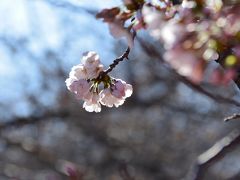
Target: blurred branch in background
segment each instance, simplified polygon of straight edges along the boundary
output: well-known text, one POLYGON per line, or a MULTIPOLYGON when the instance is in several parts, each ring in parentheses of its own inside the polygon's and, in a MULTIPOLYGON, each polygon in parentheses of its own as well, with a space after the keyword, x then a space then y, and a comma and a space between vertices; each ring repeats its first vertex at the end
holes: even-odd
POLYGON ((98 11, 97 10, 89 9, 85 7, 81 7, 73 4, 67 1, 63 1, 61 0, 57 1, 53 0, 43 0, 48 3, 52 6, 54 7, 61 8, 68 10, 68 11, 76 13, 83 12, 83 11, 89 13, 89 14, 94 16, 96 15, 98 11))
POLYGON ((235 129, 229 134, 220 140, 215 143, 212 147, 205 152, 201 154, 198 158, 196 163, 191 170, 188 175, 187 180, 199 180, 203 179, 205 173, 210 166, 218 161, 230 152, 234 150, 235 147, 240 145, 240 131, 237 129, 235 129))
POLYGON ((225 118, 224 119, 225 122, 232 121, 230 120, 235 120, 240 118, 240 114, 236 114, 236 113, 232 115, 225 118))
MULTIPOLYGON (((240 102, 236 101, 236 100, 225 97, 222 96, 215 93, 213 93, 209 92, 199 85, 192 82, 188 79, 186 77, 182 76, 179 74, 173 69, 171 69, 172 75, 176 77, 177 79, 185 84, 194 90, 218 102, 223 103, 234 105, 239 107, 240 106, 240 102)), ((166 65, 167 64, 163 59, 161 52, 156 50, 156 49, 154 46, 147 42, 142 40, 141 38, 137 38, 138 41, 141 46, 150 57, 154 57, 155 58, 161 63, 166 65)), ((170 68, 169 66, 168 68, 170 68)))

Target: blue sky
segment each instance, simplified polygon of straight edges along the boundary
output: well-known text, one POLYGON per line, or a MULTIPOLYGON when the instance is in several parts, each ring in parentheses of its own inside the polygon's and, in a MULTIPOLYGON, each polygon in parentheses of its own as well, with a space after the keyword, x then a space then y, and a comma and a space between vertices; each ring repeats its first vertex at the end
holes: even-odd
MULTIPOLYGON (((40 87, 40 81, 43 80, 39 66, 40 65, 49 70, 54 69, 54 63, 47 63, 46 57, 43 57, 44 52, 51 51, 57 54, 61 60, 60 64, 66 68, 66 71, 79 62, 82 53, 89 50, 93 50, 99 53, 104 63, 108 64, 114 58, 113 49, 115 40, 109 35, 107 25, 83 11, 76 13, 63 8, 54 7, 45 1, 49 0, 16 0, 12 1, 6 0, 1 0, 0 3, 0 85, 0 112, 3 119, 13 112, 17 116, 27 115, 32 112, 30 110, 31 105, 26 98, 25 93, 35 94, 40 87), (5 111, 10 108, 13 111, 5 111)), ((120 1, 108 0, 104 1, 96 0, 91 1, 87 0, 60 0, 57 2, 69 2, 76 6, 97 10, 104 8, 113 6, 122 2, 120 1)), ((50 105, 54 100, 52 95, 56 89, 53 85, 52 91, 39 97, 46 105, 50 105)))

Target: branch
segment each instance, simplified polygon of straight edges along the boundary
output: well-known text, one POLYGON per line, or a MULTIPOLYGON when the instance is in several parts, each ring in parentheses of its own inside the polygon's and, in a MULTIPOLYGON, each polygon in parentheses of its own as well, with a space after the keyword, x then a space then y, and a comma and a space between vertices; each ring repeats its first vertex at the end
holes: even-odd
POLYGON ((234 114, 228 117, 224 118, 224 121, 227 122, 231 120, 234 120, 240 118, 240 114, 234 114))
MULTIPOLYGON (((237 100, 227 98, 217 94, 216 95, 209 92, 197 84, 196 84, 192 82, 186 77, 181 75, 177 73, 174 69, 170 68, 171 72, 177 77, 177 79, 185 84, 189 87, 202 94, 206 96, 215 101, 228 104, 234 105, 240 107, 240 102, 236 101, 237 100)), ((137 38, 140 45, 145 52, 150 56, 157 58, 161 63, 166 64, 167 64, 164 60, 161 53, 158 52, 154 46, 150 44, 146 45, 147 43, 142 40, 143 39, 137 38)))
POLYGON ((122 55, 114 60, 112 64, 110 64, 108 69, 104 71, 104 74, 107 74, 113 70, 119 63, 125 59, 129 59, 128 58, 130 52, 130 48, 128 47, 122 55))
MULTIPOLYGON (((125 59, 129 60, 128 59, 130 58, 128 58, 130 51, 130 47, 128 46, 124 53, 119 57, 114 60, 112 64, 110 64, 108 69, 103 72, 104 74, 105 75, 112 71, 119 63, 125 59)), ((133 42, 136 36, 136 32, 134 30, 132 34, 131 33, 132 39, 133 42)))
MULTIPOLYGON (((236 100, 221 96, 222 95, 217 94, 213 94, 209 92, 202 87, 198 85, 193 83, 185 77, 178 74, 178 76, 177 76, 179 80, 193 89, 202 94, 218 102, 234 105, 240 107, 240 102, 236 101, 236 100)), ((176 75, 176 72, 175 73, 176 75)))
POLYGON ((68 2, 63 1, 49 0, 45 0, 45 3, 46 1, 49 5, 59 8, 70 10, 70 11, 78 13, 84 11, 91 15, 95 16, 97 14, 97 10, 87 9, 87 8, 74 5, 68 2))
POLYGON ((31 116, 24 118, 26 117, 21 117, 11 118, 13 119, 7 122, 4 122, 0 123, 0 131, 6 129, 10 127, 20 127, 29 124, 35 124, 43 120, 51 118, 58 117, 64 118, 70 116, 68 115, 71 113, 62 111, 63 112, 49 112, 42 115, 36 116, 31 116))
POLYGON ((130 51, 130 47, 128 47, 122 55, 114 60, 112 64, 109 65, 108 70, 107 68, 104 72, 103 70, 96 79, 100 80, 103 79, 104 79, 104 77, 114 69, 119 63, 125 59, 130 59, 128 58, 130 51))
POLYGON ((240 131, 236 129, 237 130, 234 130, 228 135, 223 138, 217 142, 209 149, 200 155, 200 157, 199 155, 195 164, 191 170, 188 174, 186 179, 189 180, 199 180, 203 178, 204 173, 208 168, 210 166, 214 163, 218 161, 228 153, 228 152, 233 150, 240 142, 240 131))

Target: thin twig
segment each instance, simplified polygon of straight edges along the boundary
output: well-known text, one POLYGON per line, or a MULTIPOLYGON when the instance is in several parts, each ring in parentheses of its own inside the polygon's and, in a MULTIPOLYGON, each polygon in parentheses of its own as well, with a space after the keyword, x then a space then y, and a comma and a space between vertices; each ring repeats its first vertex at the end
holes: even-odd
POLYGON ((234 114, 225 118, 224 119, 225 122, 227 122, 231 120, 239 119, 240 118, 240 114, 234 114))
POLYGON ((129 59, 128 58, 130 52, 130 48, 128 47, 122 55, 114 60, 112 64, 110 64, 108 69, 104 71, 104 74, 107 74, 113 70, 119 63, 125 59, 129 59))
POLYGON ((97 80, 101 81, 106 77, 108 73, 112 71, 119 63, 125 59, 129 59, 128 58, 130 52, 130 48, 128 47, 122 55, 114 60, 112 64, 109 65, 108 69, 107 69, 104 71, 100 72, 97 78, 96 78, 97 80))
MULTIPOLYGON (((105 75, 112 71, 119 63, 125 59, 127 59, 128 61, 130 52, 130 47, 128 46, 124 53, 119 57, 114 60, 112 64, 109 65, 108 69, 104 71, 104 73, 105 75)), ((136 32, 134 30, 131 35, 132 36, 132 40, 133 42, 136 36, 136 32)))
POLYGON ((228 135, 223 138, 217 142, 209 149, 200 155, 200 157, 199 155, 195 164, 190 171, 185 179, 188 180, 199 180, 203 178, 204 174, 204 173, 208 168, 209 166, 218 161, 228 153, 228 152, 233 150, 240 142, 240 131, 236 129, 235 129, 228 135))
MULTIPOLYGON (((105 69, 107 70, 101 72, 97 78, 99 80, 103 79, 106 75, 112 71, 119 63, 125 59, 128 60, 129 58, 130 51, 130 47, 128 46, 122 55, 117 58, 114 61, 113 59, 113 63, 109 65, 108 69, 105 69)), ((136 36, 136 32, 134 30, 132 34, 131 33, 132 39, 133 42, 136 36)))

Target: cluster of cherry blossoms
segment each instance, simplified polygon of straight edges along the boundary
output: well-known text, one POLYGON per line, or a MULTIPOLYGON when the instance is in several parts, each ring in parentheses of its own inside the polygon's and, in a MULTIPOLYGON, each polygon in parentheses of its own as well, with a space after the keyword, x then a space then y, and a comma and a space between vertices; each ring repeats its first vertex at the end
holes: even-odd
POLYGON ((123 104, 126 98, 131 96, 132 92, 132 86, 120 79, 115 79, 104 72, 103 67, 100 61, 99 56, 96 52, 91 51, 84 54, 82 58, 81 63, 73 67, 72 68, 69 74, 69 78, 65 81, 67 87, 71 92, 75 94, 76 98, 84 101, 83 107, 84 107, 86 111, 91 112, 101 112, 101 105, 109 107, 113 107, 113 106, 117 107, 123 104))
POLYGON ((239 37, 240 31, 239 15, 240 5, 227 5, 223 0, 203 0, 199 1, 191 0, 183 0, 181 4, 175 6, 167 4, 165 6, 170 8, 160 10, 155 6, 145 6, 142 10, 146 27, 154 38, 159 40, 163 43, 165 48, 164 59, 168 63, 180 74, 187 77, 194 82, 198 83, 202 81, 205 72, 207 68, 212 61, 217 61, 224 68, 224 72, 220 66, 212 70, 209 79, 211 83, 220 84, 226 84, 231 80, 236 78, 236 74, 239 68, 239 45, 240 41, 239 37))
POLYGON ((239 12, 240 10, 240 0, 123 0, 123 6, 103 10, 97 14, 97 18, 100 18, 109 25, 110 33, 116 38, 125 37, 130 47, 133 45, 133 34, 140 30, 147 30, 153 38, 160 41, 164 45, 165 51, 162 56, 166 62, 181 75, 189 78, 192 82, 197 83, 201 82, 208 68, 212 61, 217 61, 224 69, 217 67, 210 73, 209 79, 211 83, 220 84, 226 84, 232 79, 237 78, 237 73, 240 66, 240 18, 239 12))

